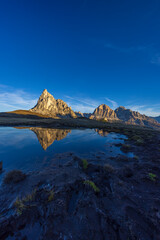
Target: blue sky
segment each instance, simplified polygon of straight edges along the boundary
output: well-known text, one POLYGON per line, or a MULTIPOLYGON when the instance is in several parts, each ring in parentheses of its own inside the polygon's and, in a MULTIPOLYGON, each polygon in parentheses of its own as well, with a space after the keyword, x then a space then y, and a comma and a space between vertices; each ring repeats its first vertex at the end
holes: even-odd
POLYGON ((124 106, 148 115, 156 116, 160 114, 160 9, 160 0, 137 0, 123 1, 115 0, 111 1, 101 0, 60 0, 56 1, 52 0, 2 0, 0 3, 0 111, 7 111, 17 109, 30 109, 36 102, 45 87, 56 99, 59 98, 65 100, 75 111, 79 110, 83 112, 92 112, 99 104, 104 103, 108 105, 114 109, 118 106, 124 106))

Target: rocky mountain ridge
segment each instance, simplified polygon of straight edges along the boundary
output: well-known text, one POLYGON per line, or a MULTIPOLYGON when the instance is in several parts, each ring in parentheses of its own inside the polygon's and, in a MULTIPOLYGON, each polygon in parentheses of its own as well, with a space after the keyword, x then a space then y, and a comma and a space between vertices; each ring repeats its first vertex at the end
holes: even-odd
POLYGON ((102 120, 111 121, 121 121, 127 124, 139 125, 143 126, 154 127, 160 127, 160 124, 154 119, 145 115, 138 113, 140 112, 133 111, 122 106, 118 107, 115 111, 110 108, 106 105, 104 104, 102 104, 96 108, 93 113, 90 117, 90 119, 102 120))
POLYGON ((153 127, 160 127, 160 123, 158 123, 158 119, 155 119, 139 113, 140 112, 133 111, 124 107, 120 106, 115 111, 105 104, 102 104, 97 107, 92 114, 90 113, 81 113, 80 111, 76 112, 73 111, 63 100, 57 99, 57 100, 45 89, 42 93, 38 100, 37 104, 31 109, 29 111, 33 113, 37 113, 40 114, 54 118, 58 117, 63 118, 87 118, 97 120, 103 120, 111 122, 115 121, 119 121, 123 122, 127 124, 131 124, 144 126, 153 127))

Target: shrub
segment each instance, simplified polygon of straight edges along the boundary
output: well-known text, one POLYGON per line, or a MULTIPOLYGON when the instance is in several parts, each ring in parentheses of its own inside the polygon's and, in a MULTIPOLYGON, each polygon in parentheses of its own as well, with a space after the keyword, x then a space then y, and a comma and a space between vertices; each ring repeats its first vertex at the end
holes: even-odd
POLYGON ((156 181, 157 176, 155 175, 157 174, 149 173, 148 175, 151 181, 156 181))
POLYGON ((86 185, 90 186, 94 191, 95 192, 97 193, 101 191, 100 190, 95 184, 95 183, 89 180, 85 180, 84 183, 86 185))
POLYGON ((88 161, 86 159, 82 159, 83 168, 85 171, 88 167, 88 161))
POLYGON ((17 183, 24 180, 26 178, 26 174, 24 173, 20 170, 13 170, 9 172, 5 175, 4 182, 5 183, 7 184, 12 183, 17 183))

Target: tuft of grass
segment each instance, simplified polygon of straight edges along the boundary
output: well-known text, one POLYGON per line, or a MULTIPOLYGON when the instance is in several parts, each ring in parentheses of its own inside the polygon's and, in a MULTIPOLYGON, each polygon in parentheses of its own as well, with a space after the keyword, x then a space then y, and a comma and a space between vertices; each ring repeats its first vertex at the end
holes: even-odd
POLYGON ((31 202, 35 200, 35 196, 37 191, 37 189, 34 189, 31 193, 26 195, 22 200, 24 202, 31 202))
POLYGON ((131 146, 126 144, 122 144, 122 147, 120 148, 122 152, 126 153, 130 151, 131 147, 131 146))
POLYGON ((23 204, 23 200, 18 197, 17 198, 15 202, 14 203, 15 208, 16 206, 16 210, 19 215, 21 215, 23 211, 26 207, 24 203, 23 204))
POLYGON ((100 190, 95 184, 95 183, 89 180, 85 180, 84 183, 86 185, 90 186, 94 191, 95 192, 97 193, 101 191, 100 190))
POLYGON ((13 170, 9 172, 5 175, 4 179, 4 183, 6 184, 13 183, 17 183, 24 180, 26 178, 26 174, 24 173, 20 170, 13 170))
POLYGON ((19 215, 21 215, 23 211, 24 210, 28 207, 32 206, 31 205, 30 203, 34 201, 35 200, 35 196, 37 191, 37 189, 35 189, 29 194, 28 194, 24 197, 20 199, 18 196, 15 202, 14 203, 15 208, 16 206, 16 210, 19 215))
POLYGON ((140 159, 139 158, 139 157, 135 155, 133 158, 136 160, 140 159))
POLYGON ((110 173, 114 172, 114 170, 113 166, 109 165, 111 164, 106 164, 105 163, 104 168, 108 173, 110 173))
POLYGON ((150 179, 150 180, 155 182, 157 177, 156 174, 150 173, 148 175, 150 179))
POLYGON ((48 201, 49 202, 53 201, 54 197, 54 191, 52 190, 49 192, 48 201))
POLYGON ((82 159, 83 168, 85 171, 88 167, 88 161, 86 159, 82 159))

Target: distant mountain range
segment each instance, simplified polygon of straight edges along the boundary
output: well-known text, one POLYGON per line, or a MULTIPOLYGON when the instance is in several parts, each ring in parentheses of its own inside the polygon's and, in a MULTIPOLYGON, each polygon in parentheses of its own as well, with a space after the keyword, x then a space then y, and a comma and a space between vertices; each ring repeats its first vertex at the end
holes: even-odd
POLYGON ((160 117, 155 118, 146 116, 147 115, 140 114, 139 112, 133 111, 124 107, 119 107, 115 110, 113 110, 108 106, 106 104, 102 104, 95 109, 93 113, 88 113, 74 112, 63 100, 57 99, 57 100, 45 89, 42 93, 38 100, 37 104, 31 109, 29 111, 30 113, 43 115, 54 118, 77 118, 81 117, 82 118, 86 118, 98 120, 102 120, 111 122, 116 121, 123 122, 127 124, 134 124, 143 126, 154 127, 160 127, 160 117))
POLYGON ((158 117, 151 117, 154 119, 159 123, 160 123, 160 116, 156 116, 158 117))

